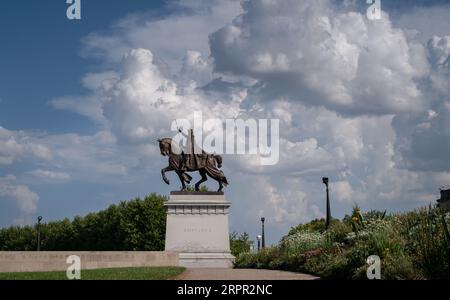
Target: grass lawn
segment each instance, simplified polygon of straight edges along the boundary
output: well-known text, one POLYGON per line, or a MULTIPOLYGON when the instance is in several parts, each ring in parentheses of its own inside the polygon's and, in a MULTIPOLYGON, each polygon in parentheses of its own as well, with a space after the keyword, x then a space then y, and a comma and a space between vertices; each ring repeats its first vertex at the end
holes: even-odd
MULTIPOLYGON (((179 267, 142 267, 138 268, 122 268, 108 269, 86 270, 81 270, 81 279, 84 280, 166 280, 175 277, 185 271, 185 268, 179 267)), ((60 272, 43 272, 21 273, 0 273, 0 280, 67 280, 66 271, 60 272)))

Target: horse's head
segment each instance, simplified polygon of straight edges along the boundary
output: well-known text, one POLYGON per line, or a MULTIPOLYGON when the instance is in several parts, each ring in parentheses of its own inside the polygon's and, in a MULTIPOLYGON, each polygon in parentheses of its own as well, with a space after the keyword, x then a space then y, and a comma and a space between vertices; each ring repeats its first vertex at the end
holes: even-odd
POLYGON ((160 139, 158 140, 161 154, 163 156, 170 156, 171 152, 171 145, 172 141, 170 138, 166 138, 164 139, 160 139))
POLYGON ((216 160, 217 164, 218 169, 219 168, 222 168, 223 160, 222 156, 218 155, 213 155, 215 160, 216 160))

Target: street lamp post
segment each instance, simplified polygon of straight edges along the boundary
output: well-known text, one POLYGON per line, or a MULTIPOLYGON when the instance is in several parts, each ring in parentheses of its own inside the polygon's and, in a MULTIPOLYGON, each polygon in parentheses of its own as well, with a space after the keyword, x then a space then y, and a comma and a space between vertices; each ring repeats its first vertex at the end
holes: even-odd
POLYGON ((330 225, 331 219, 331 212, 329 196, 329 178, 325 177, 321 179, 326 186, 326 228, 328 229, 330 225))
POLYGON ((262 237, 263 236, 259 235, 257 237, 257 246, 258 252, 259 252, 261 248, 261 243, 262 237))
POLYGON ((262 226, 262 249, 266 248, 265 247, 265 230, 264 226, 265 224, 265 218, 263 217, 261 218, 262 226))
POLYGON ((41 246, 41 240, 40 225, 43 218, 41 217, 43 216, 39 216, 38 218, 37 229, 37 250, 39 253, 41 246))

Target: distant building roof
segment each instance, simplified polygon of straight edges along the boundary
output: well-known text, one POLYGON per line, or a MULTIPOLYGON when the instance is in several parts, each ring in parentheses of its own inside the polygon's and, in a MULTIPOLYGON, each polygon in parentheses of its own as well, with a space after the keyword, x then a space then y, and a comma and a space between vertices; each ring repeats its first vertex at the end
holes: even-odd
POLYGON ((448 190, 442 190, 440 191, 441 195, 441 198, 437 201, 440 203, 450 201, 450 189, 448 190))

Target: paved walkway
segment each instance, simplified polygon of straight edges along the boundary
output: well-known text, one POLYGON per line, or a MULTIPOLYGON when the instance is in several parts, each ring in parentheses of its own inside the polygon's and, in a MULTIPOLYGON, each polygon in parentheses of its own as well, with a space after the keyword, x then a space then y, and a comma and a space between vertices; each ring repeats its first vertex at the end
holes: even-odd
POLYGON ((174 280, 315 280, 320 279, 310 275, 298 273, 279 271, 266 270, 246 269, 188 269, 174 280))

